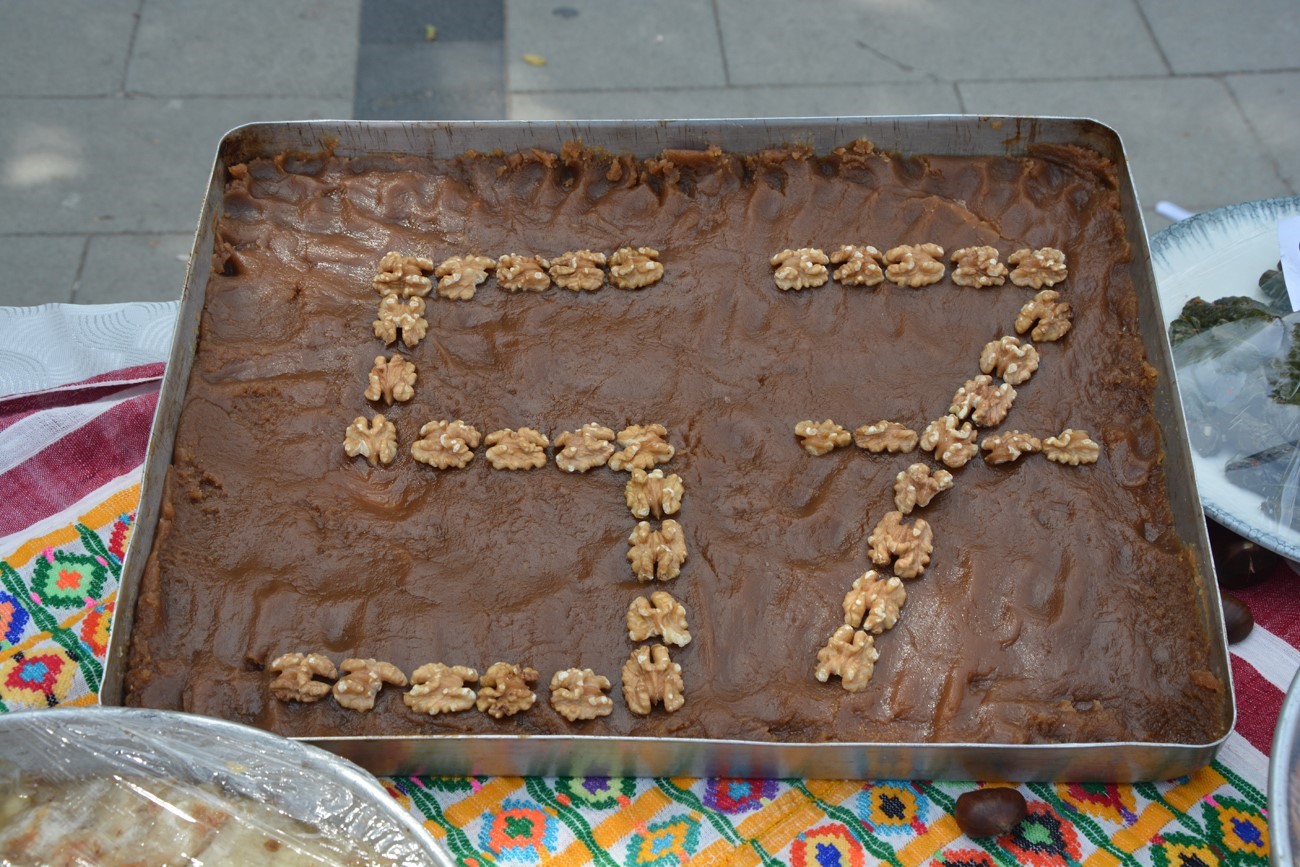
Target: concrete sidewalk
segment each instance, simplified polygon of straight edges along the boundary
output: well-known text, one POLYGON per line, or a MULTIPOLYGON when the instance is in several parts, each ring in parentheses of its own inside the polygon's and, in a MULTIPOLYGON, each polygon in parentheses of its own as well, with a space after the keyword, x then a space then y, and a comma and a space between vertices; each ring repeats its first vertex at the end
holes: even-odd
POLYGON ((1300 194, 1300 20, 1293 0, 1227 4, 1213 0, 1096 0, 873 2, 846 0, 561 0, 549 3, 452 0, 211 0, 64 0, 0 4, 0 262, 5 266, 0 305, 177 298, 215 144, 226 129, 249 121, 335 117, 549 118, 994 113, 1092 116, 1114 127, 1124 137, 1152 231, 1168 223, 1150 210, 1160 198, 1197 210, 1256 198, 1300 194))

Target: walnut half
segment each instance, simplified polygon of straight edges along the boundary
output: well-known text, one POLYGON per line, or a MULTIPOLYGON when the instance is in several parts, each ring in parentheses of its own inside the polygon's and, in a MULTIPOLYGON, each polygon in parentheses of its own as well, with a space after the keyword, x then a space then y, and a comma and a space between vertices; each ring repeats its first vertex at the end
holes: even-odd
POLYGON ((1048 459, 1060 463, 1073 466, 1096 463, 1100 455, 1100 445, 1088 437, 1086 431, 1066 428, 1060 435, 1046 438, 1042 441, 1043 452, 1048 459))
POLYGON ((1072 309, 1069 303, 1058 301, 1060 295, 1058 291, 1045 289, 1037 293, 1033 299, 1022 307, 1014 323, 1016 332, 1022 334, 1032 327, 1031 338, 1036 341, 1047 342, 1058 340, 1067 334, 1071 328, 1072 309))
POLYGON ((593 719, 609 715, 613 709, 613 701, 605 694, 611 687, 610 680, 592 670, 572 668, 556 672, 550 682, 550 703, 557 712, 571 722, 593 719))
POLYGON ((774 281, 779 289, 799 291, 824 285, 827 281, 829 274, 826 266, 831 262, 823 251, 813 248, 800 248, 798 249, 785 249, 771 257, 770 264, 775 268, 774 281))
POLYGON ((1035 250, 1026 248, 1015 251, 1008 257, 1008 261, 1015 267, 1010 276, 1013 283, 1018 286, 1030 287, 1036 290, 1052 286, 1067 278, 1067 269, 1064 252, 1049 246, 1035 250))
POLYGON ((470 300, 474 297, 477 287, 487 279, 488 272, 496 269, 498 263, 493 258, 477 255, 455 255, 440 263, 434 273, 439 279, 437 290, 439 296, 453 300, 470 300))
POLYGON ((854 630, 853 626, 843 625, 838 628, 828 641, 827 645, 818 651, 818 663, 815 672, 817 680, 826 683, 832 675, 840 677, 842 687, 848 692, 859 692, 867 686, 874 671, 874 664, 880 655, 874 646, 874 638, 866 632, 854 630))
POLYGON ((884 451, 891 453, 907 452, 916 448, 919 438, 916 432, 900 423, 884 420, 861 426, 854 431, 854 440, 857 446, 873 453, 880 453, 884 451))
POLYGON ((351 457, 364 456, 372 467, 381 463, 385 465, 391 464, 397 453, 396 430, 392 422, 387 421, 382 414, 376 414, 372 422, 368 422, 364 417, 357 417, 346 429, 344 443, 345 452, 351 457))
POLYGON ((648 470, 658 464, 666 462, 674 456, 675 448, 666 441, 667 429, 661 424, 656 423, 648 425, 631 425, 619 432, 617 436, 618 444, 624 448, 609 457, 608 466, 617 471, 634 468, 648 470))
POLYGON ((851 437, 847 430, 830 419, 819 422, 807 420, 798 422, 795 426, 795 435, 800 438, 800 444, 808 454, 815 456, 825 455, 834 449, 849 445, 851 437))
POLYGON ((545 465, 547 461, 545 449, 549 442, 546 436, 535 430, 527 427, 522 427, 517 430, 503 429, 488 434, 484 441, 489 447, 485 454, 489 461, 495 469, 524 470, 539 468, 545 465))
POLYGON ((371 371, 368 377, 368 387, 364 393, 366 399, 372 401, 384 400, 387 405, 391 405, 394 401, 403 402, 410 400, 413 396, 413 386, 417 377, 417 372, 414 364, 395 352, 391 359, 386 359, 381 355, 376 357, 371 371))
POLYGON ((428 276, 435 270, 434 262, 424 257, 405 256, 392 250, 384 255, 379 264, 379 272, 373 279, 373 287, 382 295, 399 295, 404 298, 416 296, 426 296, 431 292, 432 282, 428 276))
POLYGON ((338 676, 337 669, 329 659, 321 654, 286 653, 273 660, 268 668, 279 675, 271 681, 270 690, 277 699, 286 702, 294 701, 308 703, 320 700, 331 692, 331 684, 315 679, 321 677, 333 680, 338 676))
POLYGON ((629 638, 633 641, 642 641, 654 637, 662 637, 666 644, 684 646, 691 641, 684 605, 664 590, 651 593, 650 598, 638 597, 629 605, 626 616, 629 638))
POLYGON ((463 666, 450 667, 440 663, 430 663, 421 666, 414 671, 411 677, 412 689, 403 695, 404 704, 417 712, 432 715, 464 711, 475 706, 476 698, 474 690, 465 684, 478 682, 478 674, 474 669, 463 666))
POLYGON ((606 254, 585 249, 565 253, 551 260, 549 272, 550 276, 557 286, 574 291, 596 291, 603 285, 605 278, 603 267, 606 263, 606 254))
POLYGON ((869 570, 854 581, 851 589, 846 595, 842 605, 845 615, 845 624, 853 628, 861 628, 865 631, 877 634, 892 628, 896 623, 902 607, 906 601, 906 590, 900 579, 894 576, 884 577, 874 570, 869 570))
POLYGON ((954 284, 961 286, 979 288, 1004 285, 1008 269, 998 259, 998 250, 990 246, 977 246, 959 249, 952 254, 951 259, 954 266, 952 277, 954 284))
POLYGON ((1024 455, 1037 453, 1042 450, 1042 444, 1039 439, 1021 431, 1014 430, 989 436, 980 445, 986 453, 984 459, 988 464, 997 465, 1014 462, 1024 455))
POLYGON ((989 427, 998 425, 1005 419, 1016 397, 1016 391, 1012 385, 1005 382, 995 386, 991 376, 982 374, 963 384, 956 392, 948 411, 959 419, 965 419, 969 415, 971 421, 979 426, 989 427))
POLYGON ((980 369, 985 374, 995 374, 1011 385, 1020 385, 1027 381, 1037 369, 1039 365, 1039 355, 1035 347, 1028 343, 1022 344, 1018 338, 1007 335, 996 341, 991 341, 983 347, 980 357, 980 369))
POLYGON ((941 469, 932 472, 927 464, 917 463, 898 473, 894 486, 896 507, 903 515, 910 514, 915 507, 926 507, 940 492, 950 489, 953 485, 953 477, 951 473, 941 469))
POLYGON ((935 459, 940 461, 950 468, 962 467, 978 454, 975 431, 968 422, 962 422, 959 428, 957 416, 949 414, 930 423, 920 437, 919 443, 922 450, 933 452, 935 459))
POLYGON ((664 274, 664 267, 658 260, 660 254, 658 250, 648 247, 624 247, 616 251, 609 259, 609 272, 610 282, 618 288, 628 290, 640 289, 658 282, 664 274))
POLYGON ((947 271, 943 262, 944 248, 932 242, 918 245, 902 245, 892 248, 885 253, 884 260, 887 264, 886 275, 893 282, 901 286, 919 288, 939 282, 947 271))
POLYGON ((479 710, 497 719, 527 710, 533 706, 536 696, 528 685, 537 682, 538 672, 531 668, 497 661, 483 674, 476 703, 479 710))
POLYGON ((868 245, 844 245, 830 255, 830 262, 838 266, 833 273, 834 279, 846 286, 876 286, 883 282, 885 278, 881 265, 882 254, 876 247, 868 245))
POLYGON ((903 523, 903 514, 899 511, 891 511, 884 516, 868 537, 869 557, 877 566, 888 566, 892 559, 894 572, 900 578, 911 579, 919 577, 928 563, 933 549, 933 535, 929 523, 918 517, 910 527, 903 523))
POLYGON ((649 715, 654 704, 662 704, 666 711, 675 712, 685 704, 681 664, 672 662, 667 648, 662 645, 644 646, 635 649, 622 668, 622 687, 625 700, 630 710, 637 715, 649 715))
POLYGON ((375 336, 387 345, 394 343, 400 336, 404 345, 409 348, 416 346, 427 333, 428 324, 424 316, 426 308, 424 299, 420 297, 401 298, 395 295, 385 295, 380 302, 376 320, 371 324, 375 336))
POLYGON ((550 288, 551 280, 547 272, 551 264, 544 258, 514 254, 505 254, 498 259, 496 275, 499 287, 510 292, 543 292, 550 288))
POLYGON ((344 674, 333 686, 333 696, 341 706, 354 711, 365 712, 373 709, 376 697, 385 683, 403 687, 407 686, 407 678, 395 665, 370 658, 347 658, 338 666, 344 674))
POLYGON ((633 468, 625 489, 626 502, 634 517, 644 519, 653 514, 656 519, 677 513, 680 508, 684 490, 680 477, 675 473, 665 477, 661 468, 648 473, 638 468, 633 468))
POLYGON ((663 521, 660 530, 654 530, 648 521, 640 521, 629 536, 630 549, 627 558, 638 581, 645 582, 654 580, 667 581, 677 577, 687 556, 683 529, 677 521, 671 519, 663 521))
POLYGON ((556 453, 555 457, 557 465, 566 472, 586 472, 591 469, 605 465, 615 450, 612 444, 615 439, 615 433, 609 428, 593 422, 583 425, 579 430, 562 432, 555 439, 556 453))
POLYGON ((428 422, 420 428, 420 439, 411 445, 413 459, 439 469, 463 468, 474 458, 474 450, 479 444, 481 435, 477 429, 458 419, 454 421, 441 420, 428 422))

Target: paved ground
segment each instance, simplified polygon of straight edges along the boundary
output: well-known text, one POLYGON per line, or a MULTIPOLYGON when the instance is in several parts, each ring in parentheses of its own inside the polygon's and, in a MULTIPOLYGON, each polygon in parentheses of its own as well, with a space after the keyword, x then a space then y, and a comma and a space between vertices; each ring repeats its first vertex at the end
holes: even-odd
POLYGON ((1092 116, 1114 126, 1125 139, 1152 231, 1168 223, 1151 209, 1162 198, 1198 210, 1255 198, 1300 194, 1300 20, 1293 0, 1095 0, 868 2, 861 0, 506 0, 206 0, 9 0, 0 11, 0 305, 177 298, 214 147, 226 129, 249 121, 306 118, 468 118, 657 117, 925 113, 1012 113, 1092 116), (545 66, 529 64, 524 55, 545 57, 545 66))

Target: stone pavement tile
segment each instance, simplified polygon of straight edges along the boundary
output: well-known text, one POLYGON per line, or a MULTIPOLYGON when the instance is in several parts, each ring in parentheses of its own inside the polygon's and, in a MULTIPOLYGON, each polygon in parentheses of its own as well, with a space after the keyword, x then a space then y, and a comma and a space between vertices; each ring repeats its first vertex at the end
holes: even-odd
POLYGON ((361 8, 361 44, 403 44, 427 42, 426 26, 433 25, 436 29, 436 43, 468 41, 500 41, 504 32, 504 2, 498 0, 363 0, 361 8))
POLYGON ((57 2, 0 2, 0 96, 57 96, 94 95, 118 92, 121 88, 139 0, 61 0, 57 2))
MULTIPOLYGON (((1276 163, 1287 186, 1285 194, 1300 195, 1300 114, 1297 110, 1297 103, 1300 98, 1300 73, 1280 73, 1228 76, 1227 82, 1244 114, 1261 139, 1276 163)), ((1300 42, 1295 48, 1300 53, 1300 42)))
POLYGON ((107 303, 131 301, 162 301, 178 299, 182 291, 188 259, 194 242, 194 234, 177 234, 151 235, 105 235, 91 236, 80 278, 75 288, 73 300, 78 303, 107 303))
POLYGON ((1264 150, 1247 125, 1223 82, 1206 78, 1157 78, 1124 80, 1027 83, 959 83, 966 109, 972 113, 1076 116, 1093 117, 1115 129, 1122 136, 1141 203, 1149 211, 1161 198, 1195 211, 1276 194, 1281 182, 1264 150))
POLYGON ((961 0, 935 0, 925 3, 864 3, 853 0, 825 0, 815 3, 792 3, 787 0, 717 0, 729 80, 734 85, 774 83, 793 84, 993 79, 1060 79, 1078 77, 1165 74, 1167 70, 1132 0, 1098 0, 1084 4, 1069 0, 1043 0, 1028 4, 1015 0, 986 0, 975 5, 961 0))
POLYGON ((362 44, 360 48, 355 103, 355 118, 363 119, 499 119, 505 116, 504 48, 501 41, 439 41, 432 43, 422 41, 418 44, 362 44))
POLYGON ((1175 73, 1206 73, 1300 69, 1300 9, 1294 0, 1255 0, 1226 3, 1215 0, 1138 0, 1165 55, 1175 73))
POLYGON ((71 301, 74 283, 86 243, 84 236, 37 236, 0 236, 0 265, 3 269, 4 277, 0 282, 0 306, 24 306, 71 301))
POLYGON ((698 0, 658 0, 652 4, 633 0, 565 0, 565 5, 516 0, 507 4, 506 25, 507 68, 510 91, 649 88, 724 85, 726 81, 712 5, 698 0), (546 57, 546 66, 534 67, 522 60, 525 53, 546 57))
POLYGON ((961 109, 952 84, 918 83, 864 87, 860 85, 745 88, 711 88, 676 90, 596 91, 545 93, 515 93, 510 96, 510 117, 519 119, 760 117, 938 113, 958 113, 961 109))
POLYGON ((178 0, 146 0, 128 70, 127 91, 152 95, 316 96, 352 99, 360 0, 276 0, 270 3, 244 2, 182 2, 178 0))
POLYGON ((113 98, 42 100, 0 99, 0 200, 0 233, 191 232, 196 224, 217 144, 225 131, 247 122, 349 116, 351 99, 113 98))

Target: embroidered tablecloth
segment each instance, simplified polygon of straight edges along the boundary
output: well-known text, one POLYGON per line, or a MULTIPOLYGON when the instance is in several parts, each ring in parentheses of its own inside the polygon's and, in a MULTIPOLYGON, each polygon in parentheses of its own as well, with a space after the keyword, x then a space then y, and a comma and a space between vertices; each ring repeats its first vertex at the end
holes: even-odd
MULTIPOLYGON (((720 864, 893 865, 1264 865, 1268 859, 1265 788, 1269 747, 1284 693, 1300 664, 1300 579, 1281 566, 1269 581, 1239 593, 1252 606, 1258 624, 1248 639, 1231 648, 1239 721, 1217 761, 1187 778, 1141 785, 1023 784, 1030 817, 1002 838, 973 840, 962 836, 951 813, 958 794, 991 782, 469 777, 386 778, 381 782, 464 864, 532 863, 630 865, 720 864)), ((0 713, 96 702, 124 551, 133 530, 143 456, 174 317, 175 305, 146 304, 0 310, 0 713)))

